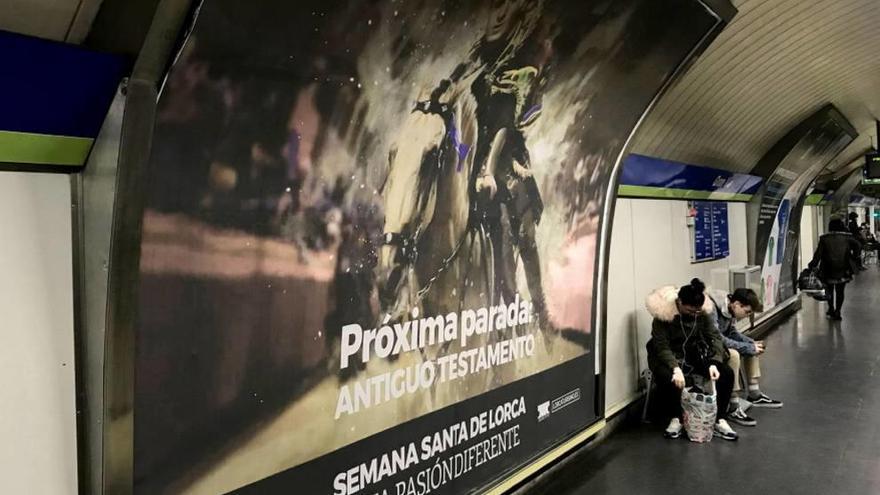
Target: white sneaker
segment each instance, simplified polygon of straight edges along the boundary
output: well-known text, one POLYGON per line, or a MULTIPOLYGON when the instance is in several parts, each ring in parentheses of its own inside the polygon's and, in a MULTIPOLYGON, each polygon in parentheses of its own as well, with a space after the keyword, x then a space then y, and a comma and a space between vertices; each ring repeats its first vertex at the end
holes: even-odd
POLYGON ((674 439, 680 438, 683 427, 678 417, 672 418, 664 433, 665 438, 674 439))
POLYGON ((726 440, 734 441, 738 439, 738 435, 729 425, 725 419, 719 419, 716 423, 714 429, 714 436, 719 437, 726 440))

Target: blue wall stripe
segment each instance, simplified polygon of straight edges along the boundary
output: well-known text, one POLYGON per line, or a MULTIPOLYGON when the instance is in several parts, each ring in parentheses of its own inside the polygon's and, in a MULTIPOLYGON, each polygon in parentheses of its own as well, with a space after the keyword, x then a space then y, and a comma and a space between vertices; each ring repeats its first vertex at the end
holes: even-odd
POLYGON ((92 138, 96 137, 121 79, 129 68, 125 57, 92 51, 79 47, 0 31, 0 130, 92 138))
POLYGON ((763 180, 759 177, 745 174, 738 174, 723 170, 677 162, 636 154, 629 154, 625 160, 620 178, 620 185, 660 188, 752 195, 756 192, 763 180))

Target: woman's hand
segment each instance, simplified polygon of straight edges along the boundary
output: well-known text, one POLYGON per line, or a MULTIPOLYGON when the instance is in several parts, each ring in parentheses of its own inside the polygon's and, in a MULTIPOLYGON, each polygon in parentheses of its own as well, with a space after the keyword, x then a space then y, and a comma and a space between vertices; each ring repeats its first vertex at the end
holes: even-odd
POLYGON ((675 386, 680 389, 683 389, 685 385, 685 378, 682 371, 678 366, 673 369, 672 381, 675 386))
POLYGON ((759 355, 765 352, 765 345, 763 341, 755 341, 754 343, 756 351, 756 355, 759 355))
POLYGON ((720 373, 717 368, 714 364, 709 366, 709 376, 712 381, 716 381, 720 377, 720 373))

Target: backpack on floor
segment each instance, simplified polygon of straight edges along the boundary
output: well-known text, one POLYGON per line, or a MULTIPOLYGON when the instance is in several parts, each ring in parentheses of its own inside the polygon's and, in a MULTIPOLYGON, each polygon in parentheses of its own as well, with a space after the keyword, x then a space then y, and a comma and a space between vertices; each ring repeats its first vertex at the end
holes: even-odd
POLYGON ((702 388, 696 385, 683 388, 681 396, 681 404, 683 412, 683 423, 685 432, 691 441, 701 443, 711 441, 714 433, 714 427, 717 414, 717 396, 713 383, 709 381, 704 383, 702 388), (704 392, 703 387, 712 392, 704 392))

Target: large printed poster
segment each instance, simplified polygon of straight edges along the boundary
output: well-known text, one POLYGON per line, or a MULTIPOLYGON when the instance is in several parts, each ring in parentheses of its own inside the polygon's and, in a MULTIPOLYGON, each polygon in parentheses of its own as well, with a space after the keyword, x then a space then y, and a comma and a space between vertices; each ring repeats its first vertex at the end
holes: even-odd
MULTIPOLYGON (((756 260, 762 267, 762 298, 766 310, 795 295, 795 283, 797 279, 798 261, 795 257, 799 253, 798 238, 802 211, 808 188, 826 165, 852 141, 855 135, 846 119, 832 106, 822 110, 793 130, 784 140, 798 138, 776 164, 769 160, 759 166, 775 165, 764 186, 753 202, 760 205, 757 217, 756 253, 763 254, 763 259, 756 260)), ((758 169, 757 173, 768 173, 758 169)), ((785 143, 781 141, 777 148, 785 143)))
POLYGON ((385 494, 468 493, 480 490, 595 421, 594 275, 600 214, 613 166, 634 126, 664 82, 717 21, 698 1, 385 1, 315 2, 206 0, 161 95, 149 172, 149 192, 144 216, 136 350, 134 490, 138 493, 220 493, 385 494))

